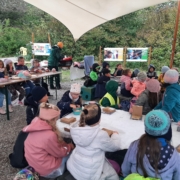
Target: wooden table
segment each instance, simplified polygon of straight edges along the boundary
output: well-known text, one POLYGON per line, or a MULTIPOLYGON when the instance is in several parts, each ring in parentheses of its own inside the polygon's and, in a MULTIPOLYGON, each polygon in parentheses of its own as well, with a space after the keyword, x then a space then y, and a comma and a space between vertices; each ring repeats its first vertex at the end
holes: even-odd
MULTIPOLYGON (((143 116, 143 120, 132 120, 129 112, 127 112, 120 110, 116 110, 116 112, 110 115, 102 113, 101 117, 100 126, 102 128, 106 128, 112 130, 118 131, 120 135, 120 145, 121 149, 128 149, 131 143, 136 140, 140 138, 145 132, 144 121, 145 116, 143 116)), ((180 135, 180 132, 177 132, 177 123, 172 122, 172 140, 171 144, 175 147, 177 147, 180 143, 179 139, 180 135)), ((70 133, 64 131, 64 127, 69 128, 71 128, 71 125, 68 125, 63 123, 58 120, 56 124, 57 127, 61 134, 66 137, 70 137, 70 133)), ((80 118, 80 116, 76 116, 72 113, 66 116, 67 117, 75 117, 77 122, 80 118)))
MULTIPOLYGON (((5 91, 6 103, 6 108, 7 120, 10 120, 9 114, 8 99, 8 88, 7 90, 8 85, 14 84, 17 83, 23 82, 27 81, 23 79, 18 79, 14 80, 16 79, 11 79, 11 77, 10 77, 8 82, 6 82, 0 83, 0 88, 3 87, 5 87, 5 91)), ((27 80, 32 80, 34 79, 41 78, 49 76, 61 74, 61 72, 59 71, 57 72, 48 72, 36 74, 32 74, 32 77, 29 79, 27 80)), ((57 97, 57 88, 56 90, 56 99, 57 97)))

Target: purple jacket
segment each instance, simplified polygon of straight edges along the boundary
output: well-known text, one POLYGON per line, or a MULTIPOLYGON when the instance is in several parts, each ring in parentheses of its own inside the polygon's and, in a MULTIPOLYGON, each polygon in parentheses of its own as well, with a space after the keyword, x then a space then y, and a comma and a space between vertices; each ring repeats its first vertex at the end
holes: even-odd
MULTIPOLYGON (((171 158, 165 168, 164 168, 160 170, 159 171, 158 179, 159 178, 163 180, 180 180, 180 156, 177 152, 175 149, 171 158)), ((138 168, 138 173, 136 170, 136 163, 137 163, 136 159, 136 155, 137 153, 139 140, 136 141, 132 143, 131 144, 127 152, 123 163, 121 169, 122 167, 122 172, 124 176, 125 177, 133 173, 137 173, 141 175, 143 175, 142 170, 138 168)), ((147 157, 145 155, 143 162, 144 160, 144 166, 149 177, 156 178, 155 175, 155 171, 152 166, 151 166, 147 157)))

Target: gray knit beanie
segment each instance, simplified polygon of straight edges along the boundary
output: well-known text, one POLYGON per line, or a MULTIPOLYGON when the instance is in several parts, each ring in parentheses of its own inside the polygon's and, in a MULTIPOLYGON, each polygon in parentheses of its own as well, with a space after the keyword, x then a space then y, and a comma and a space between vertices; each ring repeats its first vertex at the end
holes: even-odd
POLYGON ((146 73, 142 72, 139 72, 137 76, 138 81, 142 82, 146 81, 147 76, 146 73))

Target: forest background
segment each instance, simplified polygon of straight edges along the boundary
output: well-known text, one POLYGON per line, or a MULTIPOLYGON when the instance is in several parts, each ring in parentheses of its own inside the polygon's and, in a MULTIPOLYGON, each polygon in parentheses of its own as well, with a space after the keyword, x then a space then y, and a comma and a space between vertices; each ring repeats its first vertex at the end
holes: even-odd
MULTIPOLYGON (((60 22, 48 14, 33 6, 28 4, 21 0, 0 0, 0 57, 19 56, 19 48, 23 46, 28 48, 28 53, 27 60, 31 60, 32 56, 30 48, 31 34, 34 33, 35 37, 35 42, 43 43, 48 42, 48 33, 50 33, 52 45, 57 43, 58 41, 62 41, 64 45, 63 51, 66 56, 73 56, 73 61, 82 61, 85 54, 86 55, 94 55, 96 60, 98 60, 100 45, 102 48, 109 47, 152 47, 152 57, 151 63, 155 65, 159 70, 164 65, 169 65, 172 46, 173 35, 177 9, 177 2, 170 2, 147 8, 118 18, 110 21, 91 30, 85 34, 75 43, 71 34, 67 28, 60 22)), ((180 30, 178 34, 174 63, 174 66, 178 66, 180 62, 180 30)), ((139 62, 134 63, 128 62, 126 67, 135 68, 147 69, 147 63, 139 62)), ((39 59, 44 59, 48 57, 36 57, 39 59)), ((102 52, 102 58, 103 56, 103 50, 102 52)), ((111 64, 115 66, 115 63, 111 64)))

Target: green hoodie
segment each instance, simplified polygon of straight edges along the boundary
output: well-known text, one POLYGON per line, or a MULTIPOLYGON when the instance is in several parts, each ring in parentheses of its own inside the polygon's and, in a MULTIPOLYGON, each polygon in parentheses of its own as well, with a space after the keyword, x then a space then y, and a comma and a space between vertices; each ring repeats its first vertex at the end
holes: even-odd
POLYGON ((125 180, 161 180, 159 179, 149 177, 145 178, 142 176, 141 176, 138 174, 132 173, 134 174, 131 174, 124 179, 125 180))
POLYGON ((102 100, 101 105, 105 107, 110 107, 118 109, 119 108, 117 102, 117 96, 116 92, 118 88, 118 83, 115 81, 111 80, 106 83, 106 87, 105 87, 107 92, 114 98, 116 105, 111 106, 110 101, 109 102, 108 98, 104 97, 102 100))
POLYGON ((99 64, 95 63, 94 63, 92 67, 92 70, 90 74, 90 78, 94 81, 97 81, 98 79, 98 69, 100 68, 99 64))

